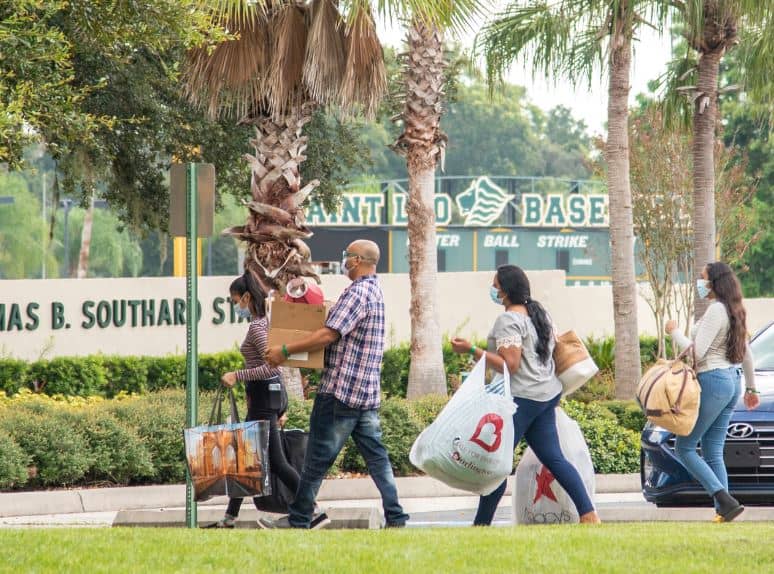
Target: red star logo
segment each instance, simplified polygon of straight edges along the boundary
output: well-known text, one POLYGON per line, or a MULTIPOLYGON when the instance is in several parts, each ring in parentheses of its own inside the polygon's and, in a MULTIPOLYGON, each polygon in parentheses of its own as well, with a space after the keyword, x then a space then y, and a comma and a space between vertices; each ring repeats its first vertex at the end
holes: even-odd
POLYGON ((547 467, 541 465, 541 470, 539 474, 536 475, 537 488, 533 504, 539 500, 542 495, 555 502, 558 502, 550 486, 555 479, 553 475, 547 467))

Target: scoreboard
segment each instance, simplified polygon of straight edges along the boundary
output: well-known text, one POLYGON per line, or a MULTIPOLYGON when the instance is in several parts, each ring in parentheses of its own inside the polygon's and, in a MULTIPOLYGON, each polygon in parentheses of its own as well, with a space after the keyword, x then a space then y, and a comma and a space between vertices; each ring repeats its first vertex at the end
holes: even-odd
MULTIPOLYGON (((438 178, 434 204, 437 228, 438 272, 493 271, 501 264, 515 264, 527 270, 565 270, 569 285, 605 284, 611 281, 608 198, 599 182, 570 181, 551 178, 446 176, 438 178)), ((336 212, 327 212, 319 205, 313 204, 307 212, 307 220, 315 235, 308 240, 314 260, 330 271, 337 270, 343 248, 354 239, 370 239, 380 246, 382 253, 378 273, 409 273, 409 246, 405 208, 407 201, 407 185, 403 180, 373 184, 370 189, 356 188, 344 194, 341 206, 336 212)), ((640 274, 641 266, 637 260, 636 272, 640 274)))

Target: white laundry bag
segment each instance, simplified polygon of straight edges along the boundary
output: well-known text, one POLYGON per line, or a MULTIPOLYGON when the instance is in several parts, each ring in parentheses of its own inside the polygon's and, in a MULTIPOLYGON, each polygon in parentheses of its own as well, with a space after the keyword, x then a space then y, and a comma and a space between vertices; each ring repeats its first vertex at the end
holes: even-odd
MULTIPOLYGON (((519 524, 542 524, 575 523, 579 522, 579 515, 572 500, 547 468, 539 460, 532 449, 528 448, 519 463, 515 475, 512 501, 514 523, 519 524)), ((593 465, 588 447, 578 424, 560 408, 556 408, 556 422, 561 448, 565 457, 579 472, 590 498, 594 500, 595 488, 595 477, 593 465)))
MULTIPOLYGON (((514 431, 512 417, 516 409, 507 386, 502 383, 496 386, 500 393, 487 392, 485 383, 486 361, 482 358, 434 422, 421 433, 412 446, 410 457, 412 464, 426 473, 452 487, 484 495, 491 493, 512 472, 514 431)), ((504 380, 509 380, 506 371, 504 380)))

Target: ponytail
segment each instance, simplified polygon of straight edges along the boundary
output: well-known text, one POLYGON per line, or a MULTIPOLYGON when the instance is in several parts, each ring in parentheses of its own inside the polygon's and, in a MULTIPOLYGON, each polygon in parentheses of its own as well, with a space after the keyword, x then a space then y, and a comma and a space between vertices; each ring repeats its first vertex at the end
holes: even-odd
POLYGON ((539 359, 544 365, 548 362, 551 352, 550 343, 554 335, 551 321, 546 311, 541 304, 531 298, 530 284, 525 272, 520 268, 514 265, 504 265, 497 268, 497 276, 500 287, 507 297, 510 304, 523 304, 535 328, 538 338, 536 350, 539 359))
POLYGON ((538 302, 531 299, 528 299, 525 305, 529 316, 536 330, 538 338, 536 350, 539 359, 541 363, 546 364, 550 356, 550 342, 554 336, 552 323, 544 307, 538 302))

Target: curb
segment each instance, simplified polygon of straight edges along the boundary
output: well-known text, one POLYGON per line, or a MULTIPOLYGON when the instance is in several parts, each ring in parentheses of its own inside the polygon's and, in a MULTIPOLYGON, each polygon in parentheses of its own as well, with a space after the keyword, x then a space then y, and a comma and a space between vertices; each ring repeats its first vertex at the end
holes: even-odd
MULTIPOLYGON (((184 507, 185 503, 185 485, 148 486, 9 493, 0 493, 0 517, 28 516, 184 507)), ((318 498, 319 502, 342 500, 367 500, 380 498, 379 492, 370 477, 345 479, 328 479, 323 482, 318 498)), ((472 496, 469 492, 452 488, 431 477, 422 476, 418 477, 397 477, 396 482, 400 498, 438 498, 462 496, 472 496)), ((616 475, 596 475, 596 490, 597 494, 608 493, 640 492, 641 487, 639 474, 620 474, 616 475)), ((200 508, 216 505, 225 507, 229 498, 222 496, 213 498, 199 504, 200 508)), ((511 493, 512 480, 509 480, 506 496, 511 493)))

